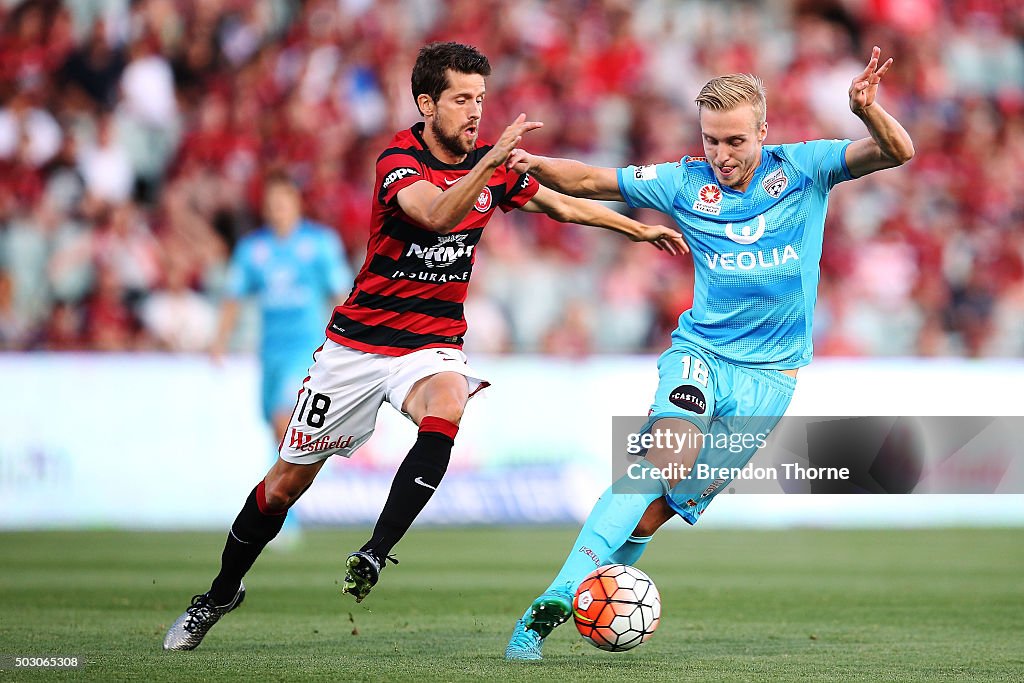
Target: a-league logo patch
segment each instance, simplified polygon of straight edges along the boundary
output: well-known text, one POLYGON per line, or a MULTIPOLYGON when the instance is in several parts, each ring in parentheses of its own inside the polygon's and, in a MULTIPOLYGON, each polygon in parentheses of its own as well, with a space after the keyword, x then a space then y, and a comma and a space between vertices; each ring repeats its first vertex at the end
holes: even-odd
POLYGON ((492 195, 489 187, 485 186, 479 195, 473 208, 480 213, 485 213, 490 210, 492 203, 492 195))
POLYGON ((788 178, 785 174, 781 167, 764 178, 762 185, 768 195, 774 198, 778 198, 788 185, 788 178))
POLYGON ((716 204, 720 203, 722 196, 721 190, 717 185, 711 184, 707 184, 701 188, 698 195, 701 201, 710 204, 716 204))
POLYGON ((637 167, 634 174, 637 181, 648 181, 657 179, 657 170, 656 165, 646 165, 637 167))
POLYGON ((704 414, 706 410, 706 400, 704 394, 696 387, 689 385, 682 385, 675 388, 669 395, 670 402, 683 409, 699 414, 704 414))
POLYGON ((722 191, 716 184, 709 183, 700 188, 698 192, 698 196, 693 205, 694 211, 699 211, 713 215, 719 215, 721 211, 722 191))

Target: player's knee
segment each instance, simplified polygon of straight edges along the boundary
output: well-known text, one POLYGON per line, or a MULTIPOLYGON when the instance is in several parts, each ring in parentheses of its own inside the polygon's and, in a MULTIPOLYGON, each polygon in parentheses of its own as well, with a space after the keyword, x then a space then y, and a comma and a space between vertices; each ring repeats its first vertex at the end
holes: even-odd
POLYGON ((651 503, 641 518, 634 530, 633 536, 640 537, 648 537, 653 536, 656 531, 674 515, 674 513, 664 497, 663 497, 651 503))
POLYGON ((431 402, 429 411, 429 415, 435 416, 457 425, 459 425, 465 409, 465 402, 453 395, 439 398, 431 402))
POLYGON ((280 478, 272 482, 268 481, 265 486, 264 490, 265 498, 265 512, 272 514, 278 514, 287 511, 291 506, 299 497, 303 491, 303 487, 295 485, 286 478, 280 478))
POLYGON ((468 392, 463 379, 460 375, 455 382, 449 382, 439 388, 430 395, 427 404, 427 414, 441 418, 456 425, 460 424, 468 399, 468 392))

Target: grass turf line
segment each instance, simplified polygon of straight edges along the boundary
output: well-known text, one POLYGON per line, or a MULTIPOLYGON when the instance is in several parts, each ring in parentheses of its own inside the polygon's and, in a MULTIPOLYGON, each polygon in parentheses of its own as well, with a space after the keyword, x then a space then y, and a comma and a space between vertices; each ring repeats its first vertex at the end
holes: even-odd
POLYGON ((246 579, 249 594, 243 607, 223 619, 194 653, 165 653, 160 649, 164 631, 215 574, 223 539, 222 534, 177 533, 57 532, 0 534, 0 655, 80 655, 87 661, 84 670, 0 670, 0 680, 396 680, 615 681, 619 680, 810 681, 1021 681, 1024 671, 1024 529, 869 531, 716 531, 665 529, 638 564, 658 585, 664 603, 662 625, 649 643, 627 654, 603 653, 583 642, 570 624, 559 628, 547 642, 544 663, 507 663, 501 657, 514 620, 554 573, 576 532, 567 528, 415 529, 398 548, 401 565, 388 567, 375 591, 361 604, 338 594, 343 558, 364 540, 364 531, 307 531, 294 552, 267 550, 246 579))

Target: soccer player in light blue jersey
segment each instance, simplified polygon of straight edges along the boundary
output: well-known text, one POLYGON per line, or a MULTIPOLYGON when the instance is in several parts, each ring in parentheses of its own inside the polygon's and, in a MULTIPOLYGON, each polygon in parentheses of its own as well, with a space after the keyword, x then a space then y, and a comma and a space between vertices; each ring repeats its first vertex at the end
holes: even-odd
POLYGON ((744 466, 756 452, 756 445, 736 452, 704 446, 704 436, 734 433, 756 416, 758 433, 770 431, 787 408, 795 388, 797 370, 812 360, 811 333, 828 196, 835 184, 906 163, 914 154, 912 141, 902 126, 875 101, 880 81, 892 64, 891 58, 879 67, 880 51, 876 46, 865 69, 854 78, 848 93, 851 111, 864 122, 869 135, 859 140, 822 140, 767 146, 766 98, 761 80, 749 75, 728 75, 708 81, 696 98, 705 157, 685 157, 675 162, 615 169, 591 167, 571 160, 538 157, 516 149, 507 165, 565 194, 604 200, 623 200, 631 206, 657 209, 673 217, 690 247, 696 269, 693 307, 681 315, 670 346, 658 360, 660 381, 645 429, 668 431, 690 447, 649 448, 642 465, 678 475, 668 480, 635 476, 619 480, 598 499, 559 574, 517 622, 505 654, 510 660, 538 660, 545 637, 571 615, 572 599, 581 580, 597 566, 615 563, 634 564, 655 531, 676 514, 693 525, 714 496, 731 481, 680 476, 699 462, 715 468, 744 466))
POLYGON ((264 193, 264 215, 266 225, 242 238, 237 245, 231 261, 225 299, 222 305, 219 332, 210 353, 216 358, 222 356, 237 323, 242 298, 255 297, 261 314, 259 354, 262 373, 262 410, 275 435, 275 442, 284 435, 296 400, 297 387, 301 386, 312 360, 311 352, 325 341, 323 318, 351 287, 352 275, 339 240, 331 229, 303 218, 299 189, 287 175, 278 173, 268 176, 264 193))

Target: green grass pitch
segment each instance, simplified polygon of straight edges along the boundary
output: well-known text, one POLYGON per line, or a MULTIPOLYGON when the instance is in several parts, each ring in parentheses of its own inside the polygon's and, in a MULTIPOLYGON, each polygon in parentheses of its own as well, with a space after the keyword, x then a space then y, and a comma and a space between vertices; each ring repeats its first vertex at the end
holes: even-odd
POLYGON ((401 566, 389 566, 376 590, 360 605, 339 594, 338 579, 344 556, 362 540, 366 530, 308 531, 293 552, 268 550, 247 577, 248 597, 242 608, 224 618, 194 653, 165 653, 160 649, 164 632, 196 592, 205 590, 220 558, 221 533, 0 533, 0 655, 77 655, 86 659, 85 669, 65 671, 0 671, 0 680, 243 680, 588 681, 1024 681, 1024 529, 725 531, 665 529, 639 564, 659 585, 664 605, 661 627, 648 644, 625 654, 604 653, 584 643, 570 623, 549 638, 543 663, 507 663, 501 658, 513 621, 553 574, 576 531, 568 528, 423 529, 414 529, 398 548, 401 566))

